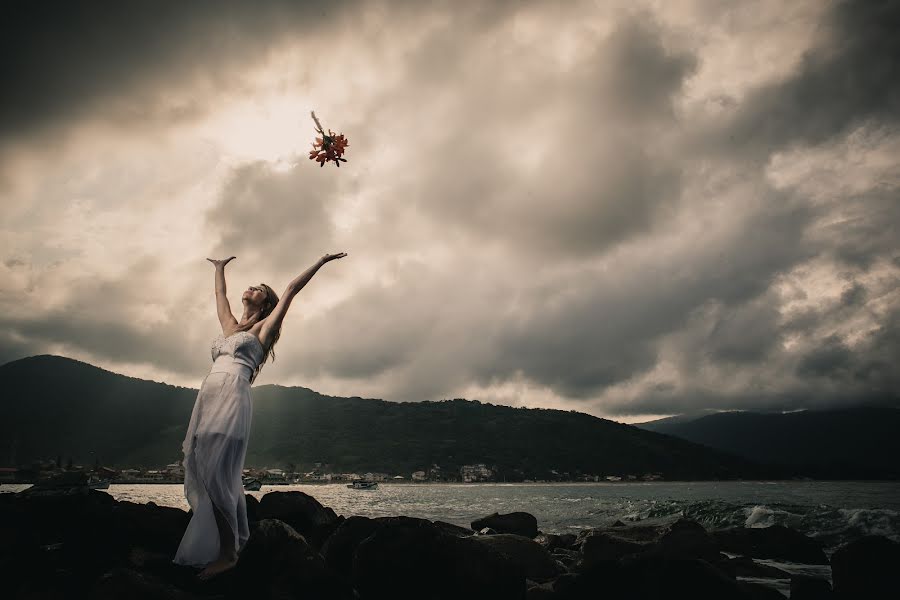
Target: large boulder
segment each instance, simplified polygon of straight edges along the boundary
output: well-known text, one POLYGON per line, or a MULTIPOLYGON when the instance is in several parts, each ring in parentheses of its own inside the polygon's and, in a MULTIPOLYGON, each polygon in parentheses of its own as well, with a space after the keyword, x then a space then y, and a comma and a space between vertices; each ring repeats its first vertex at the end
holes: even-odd
POLYGON ((618 600, 668 600, 674 598, 689 598, 693 600, 750 600, 754 598, 748 589, 707 562, 699 559, 671 559, 659 556, 635 555, 618 560, 599 563, 592 569, 574 575, 562 576, 556 580, 554 590, 564 600, 592 600, 598 598, 608 598, 618 600))
POLYGON ((138 546, 175 555, 189 522, 189 518, 183 510, 171 507, 159 506, 152 502, 140 504, 122 500, 116 503, 110 511, 113 525, 129 547, 138 546))
POLYGON ((322 545, 329 535, 336 529, 343 517, 338 517, 332 508, 324 506, 311 496, 299 491, 286 491, 284 492, 267 492, 262 498, 256 511, 258 520, 271 519, 277 519, 291 526, 294 530, 303 535, 307 542, 318 548, 322 545))
POLYGON ((233 570, 235 579, 233 591, 238 597, 303 598, 322 598, 349 599, 353 597, 352 588, 329 568, 320 553, 306 541, 304 537, 287 524, 276 519, 263 519, 253 524, 250 536, 240 555, 238 563, 233 570))
POLYGON ((543 582, 554 578, 563 572, 556 561, 546 549, 530 538, 513 534, 497 534, 489 536, 478 536, 474 537, 479 543, 489 546, 504 556, 517 568, 524 572, 526 577, 536 582, 543 582))
POLYGON ((828 564, 828 559, 818 541, 792 529, 779 525, 775 525, 765 528, 749 528, 739 527, 713 531, 711 535, 721 550, 755 558, 778 559, 807 564, 828 564))
POLYGON ((665 557, 686 559, 697 558, 712 562, 718 561, 720 557, 718 545, 712 536, 706 531, 704 527, 694 520, 683 518, 665 528, 657 544, 655 550, 665 557))
POLYGON ((353 557, 359 543, 374 533, 380 526, 380 522, 370 518, 359 516, 351 516, 343 521, 328 538, 322 547, 322 554, 327 564, 342 576, 349 580, 352 574, 353 557))
POLYGON ((832 555, 831 564, 835 595, 840 598, 858 598, 875 599, 900 597, 900 544, 882 536, 866 536, 841 547, 832 555))
POLYGON ((152 575, 136 571, 128 568, 118 567, 102 575, 93 585, 88 596, 91 600, 118 600, 124 598, 139 600, 157 599, 162 600, 193 600, 201 597, 182 590, 152 575))
POLYGON ((664 520, 663 519, 651 521, 647 520, 638 524, 616 525, 584 529, 578 533, 576 544, 580 544, 584 538, 598 533, 602 533, 612 535, 618 538, 641 543, 649 543, 658 542, 667 529, 676 520, 672 519, 664 520))
POLYGON ((19 582, 29 589, 44 586, 46 592, 35 592, 34 597, 52 596, 51 589, 65 589, 76 595, 84 595, 99 576, 126 561, 129 540, 126 531, 118 530, 111 515, 116 502, 109 494, 84 487, 60 487, 34 490, 30 488, 4 501, 3 515, 0 519, 5 534, 0 545, 4 560, 0 570, 13 589, 19 582))
POLYGON ((510 533, 532 538, 538 535, 537 521, 535 517, 529 513, 525 512, 514 512, 502 515, 496 512, 471 522, 471 527, 474 531, 478 531, 486 527, 494 530, 499 533, 510 533))
POLYGON ((587 536, 582 540, 580 558, 575 568, 579 571, 583 571, 595 568, 598 564, 608 561, 615 561, 625 556, 643 552, 648 548, 649 544, 636 542, 620 538, 608 533, 596 532, 592 535, 587 536))
POLYGON ((511 599, 521 600, 525 593, 525 574, 511 565, 508 559, 490 547, 470 537, 463 538, 448 534, 428 520, 405 517, 393 517, 382 521, 376 531, 357 545, 353 561, 353 585, 362 598, 420 599, 425 598, 450 600, 465 597, 482 597, 500 600, 511 599))
POLYGON ((790 577, 790 596, 791 600, 828 600, 833 597, 831 585, 826 579, 822 578, 795 574, 790 577))
POLYGON ((445 532, 458 537, 467 537, 472 536, 476 533, 471 530, 454 524, 439 520, 435 520, 433 523, 445 532))

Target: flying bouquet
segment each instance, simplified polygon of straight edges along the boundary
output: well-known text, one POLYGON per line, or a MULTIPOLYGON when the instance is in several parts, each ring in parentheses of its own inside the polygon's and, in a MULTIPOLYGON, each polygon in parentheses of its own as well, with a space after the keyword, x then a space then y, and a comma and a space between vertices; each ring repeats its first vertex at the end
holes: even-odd
POLYGON ((316 125, 316 132, 323 136, 315 138, 315 143, 312 144, 314 149, 310 151, 309 160, 315 159, 322 166, 329 161, 334 161, 336 166, 339 167, 341 162, 347 162, 342 156, 345 149, 349 144, 343 134, 336 135, 332 130, 328 129, 328 135, 326 135, 314 112, 310 113, 316 125))

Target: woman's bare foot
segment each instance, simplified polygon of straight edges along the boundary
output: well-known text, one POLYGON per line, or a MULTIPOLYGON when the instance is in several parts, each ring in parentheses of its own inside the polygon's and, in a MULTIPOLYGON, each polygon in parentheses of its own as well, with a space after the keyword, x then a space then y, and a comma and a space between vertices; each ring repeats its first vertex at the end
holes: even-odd
POLYGON ((196 576, 202 580, 207 580, 222 572, 232 568, 237 564, 237 556, 232 557, 221 557, 208 565, 196 576))

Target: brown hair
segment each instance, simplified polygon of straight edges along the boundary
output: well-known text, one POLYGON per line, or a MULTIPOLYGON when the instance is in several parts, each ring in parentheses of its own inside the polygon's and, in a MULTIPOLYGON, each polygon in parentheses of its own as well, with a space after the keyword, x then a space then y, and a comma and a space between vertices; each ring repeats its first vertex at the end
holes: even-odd
MULTIPOLYGON (((279 301, 279 298, 272 288, 261 282, 260 287, 265 291, 266 297, 263 303, 261 311, 257 313, 252 317, 243 325, 239 324, 235 331, 247 331, 252 328, 255 324, 264 319, 272 312, 279 301)), ((268 359, 271 355, 273 362, 275 359, 274 347, 280 337, 280 326, 275 330, 269 347, 264 349, 265 354, 263 359, 258 366, 254 375, 254 379, 259 372, 262 366, 268 359)))

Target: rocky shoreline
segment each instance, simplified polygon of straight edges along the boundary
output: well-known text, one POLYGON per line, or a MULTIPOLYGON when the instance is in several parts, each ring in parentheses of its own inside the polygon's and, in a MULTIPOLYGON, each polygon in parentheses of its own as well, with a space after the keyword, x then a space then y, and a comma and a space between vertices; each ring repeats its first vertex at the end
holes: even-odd
POLYGON ((841 547, 829 558, 816 540, 781 525, 760 529, 734 528, 709 531, 690 519, 651 522, 623 523, 562 535, 542 533, 534 516, 524 512, 486 515, 466 528, 449 523, 403 516, 373 518, 340 516, 301 491, 270 491, 259 500, 246 494, 251 534, 236 567, 206 582, 195 577, 198 570, 171 563, 191 514, 176 508, 116 500, 105 492, 81 486, 0 494, 0 572, 8 598, 161 598, 187 600, 194 598, 455 599, 460 598, 581 600, 590 598, 629 599, 667 598, 777 600, 785 596, 769 586, 747 580, 790 580, 791 599, 859 599, 900 597, 900 544, 879 536, 866 536, 841 547), (769 559, 832 567, 833 588, 828 579, 793 575, 754 559, 769 559))

